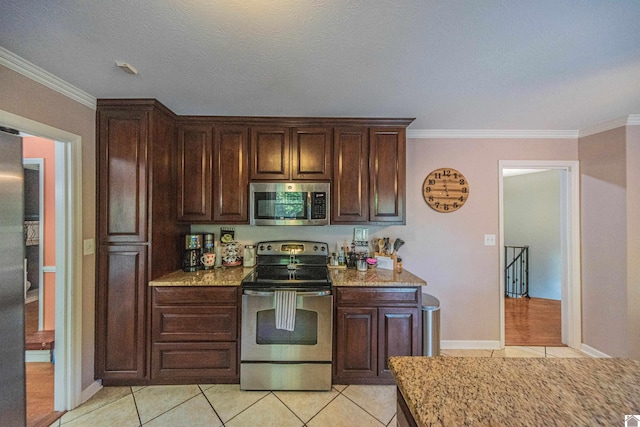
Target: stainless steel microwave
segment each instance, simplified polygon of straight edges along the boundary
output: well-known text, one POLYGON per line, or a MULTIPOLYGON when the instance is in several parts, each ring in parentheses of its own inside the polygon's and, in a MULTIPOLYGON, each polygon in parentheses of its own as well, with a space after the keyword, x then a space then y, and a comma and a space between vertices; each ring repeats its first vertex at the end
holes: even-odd
POLYGON ((330 183, 322 182, 303 182, 299 183, 291 182, 258 182, 250 184, 250 224, 255 225, 329 225, 330 183))

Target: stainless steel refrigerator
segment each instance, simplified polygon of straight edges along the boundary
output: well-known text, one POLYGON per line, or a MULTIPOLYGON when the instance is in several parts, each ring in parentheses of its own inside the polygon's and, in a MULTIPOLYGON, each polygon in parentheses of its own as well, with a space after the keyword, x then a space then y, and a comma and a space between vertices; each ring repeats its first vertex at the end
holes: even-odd
POLYGON ((22 138, 0 129, 0 426, 23 426, 26 422, 25 363, 24 324, 24 277, 23 272, 24 244, 22 140, 22 138))

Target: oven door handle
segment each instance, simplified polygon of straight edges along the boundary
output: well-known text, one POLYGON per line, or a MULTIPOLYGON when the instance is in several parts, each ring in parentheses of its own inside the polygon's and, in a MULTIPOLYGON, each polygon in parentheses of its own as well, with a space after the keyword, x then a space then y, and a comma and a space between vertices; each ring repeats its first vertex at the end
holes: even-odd
MULTIPOLYGON (((331 295, 331 290, 321 290, 319 291, 296 291, 296 296, 324 296, 331 295)), ((262 291, 246 289, 242 293, 246 295, 257 296, 270 296, 274 295, 275 291, 262 291)))

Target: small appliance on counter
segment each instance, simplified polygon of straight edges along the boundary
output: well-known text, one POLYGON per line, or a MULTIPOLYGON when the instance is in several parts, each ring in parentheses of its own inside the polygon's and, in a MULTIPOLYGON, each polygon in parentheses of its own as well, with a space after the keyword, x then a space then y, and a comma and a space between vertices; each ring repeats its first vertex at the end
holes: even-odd
POLYGON ((201 258, 203 254, 203 234, 187 234, 185 237, 185 245, 183 253, 182 269, 186 272, 193 272, 199 270, 202 266, 201 258))
POLYGON ((222 265, 227 267, 238 266, 242 264, 242 258, 240 255, 240 243, 236 241, 232 241, 224 243, 225 251, 222 260, 222 265))

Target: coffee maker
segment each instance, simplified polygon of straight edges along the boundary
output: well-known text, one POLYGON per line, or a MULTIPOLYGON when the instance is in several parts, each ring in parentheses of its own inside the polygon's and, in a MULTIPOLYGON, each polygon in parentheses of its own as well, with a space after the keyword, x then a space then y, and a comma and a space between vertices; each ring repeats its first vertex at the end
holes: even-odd
POLYGON ((203 251, 203 238, 202 234, 187 234, 185 237, 185 245, 183 255, 182 269, 186 272, 193 272, 201 269, 202 265, 201 258, 203 251))

